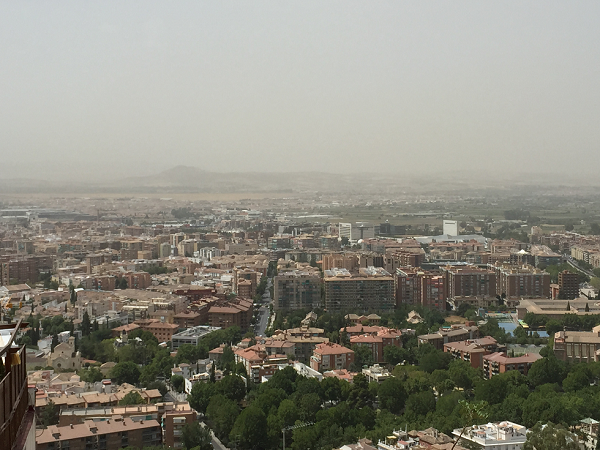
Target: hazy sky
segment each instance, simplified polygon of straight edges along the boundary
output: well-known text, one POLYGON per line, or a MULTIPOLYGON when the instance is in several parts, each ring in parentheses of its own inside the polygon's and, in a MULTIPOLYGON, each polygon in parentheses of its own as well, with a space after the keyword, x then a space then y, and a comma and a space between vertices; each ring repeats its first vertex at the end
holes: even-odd
POLYGON ((590 170, 597 175, 600 153, 600 1, 431 2, 272 1, 153 2, 145 1, 110 2, 6 1, 0 2, 0 148, 2 177, 38 173, 41 168, 57 171, 90 170, 133 174, 138 167, 144 174, 181 164, 221 171, 261 170, 378 171, 433 171, 482 168, 501 176, 505 170, 524 171, 537 165, 536 171, 590 170))

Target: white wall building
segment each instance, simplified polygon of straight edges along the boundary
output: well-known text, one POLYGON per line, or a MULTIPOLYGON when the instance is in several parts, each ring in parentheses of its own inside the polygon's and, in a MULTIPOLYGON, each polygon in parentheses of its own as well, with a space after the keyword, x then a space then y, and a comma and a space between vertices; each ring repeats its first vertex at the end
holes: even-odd
POLYGON ((448 220, 444 220, 443 223, 443 235, 457 236, 459 234, 458 231, 458 222, 456 221, 448 220))
MULTIPOLYGON (((526 440, 527 427, 507 421, 495 423, 489 423, 481 425, 474 425, 466 430, 461 439, 470 441, 480 445, 486 450, 521 450, 526 440)), ((456 429, 451 433, 457 437, 461 435, 461 429, 456 429)))
POLYGON ((338 234, 340 238, 344 238, 344 237, 351 241, 352 237, 352 224, 350 223, 339 223, 338 228, 338 234))

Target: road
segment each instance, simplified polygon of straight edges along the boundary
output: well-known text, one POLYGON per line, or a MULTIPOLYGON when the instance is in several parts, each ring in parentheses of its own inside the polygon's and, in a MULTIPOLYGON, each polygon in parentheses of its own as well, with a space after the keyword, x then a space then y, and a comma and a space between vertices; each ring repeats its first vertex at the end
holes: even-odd
MULTIPOLYGON (((213 430, 209 429, 211 437, 211 442, 213 449, 218 450, 229 450, 228 448, 221 443, 219 439, 215 436, 213 430)), ((206 424, 204 422, 200 421, 200 425, 203 427, 208 428, 206 424)))
POLYGON ((262 299, 263 303, 259 309, 259 317, 257 325, 255 327, 255 334, 258 336, 264 336, 266 330, 268 326, 270 315, 270 306, 272 302, 270 295, 270 288, 272 284, 272 280, 270 277, 267 281, 267 289, 266 289, 262 299))
POLYGON ((597 276, 592 272, 579 266, 576 261, 570 256, 566 256, 566 260, 568 264, 577 269, 591 278, 597 276))

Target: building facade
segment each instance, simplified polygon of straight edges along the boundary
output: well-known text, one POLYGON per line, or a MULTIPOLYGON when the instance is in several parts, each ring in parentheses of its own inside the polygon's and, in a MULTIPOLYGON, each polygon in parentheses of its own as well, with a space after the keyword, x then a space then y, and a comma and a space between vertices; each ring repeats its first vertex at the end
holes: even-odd
POLYGON ((325 306, 328 311, 341 311, 364 312, 391 311, 395 309, 396 303, 394 288, 394 278, 382 269, 376 271, 378 275, 374 274, 373 268, 369 268, 357 276, 352 276, 348 271, 338 270, 325 271, 324 285, 325 289, 325 306))
POLYGON ((275 276, 273 280, 274 288, 274 299, 273 306, 275 311, 281 311, 303 309, 310 309, 321 306, 321 277, 317 274, 312 274, 307 272, 295 271, 291 271, 275 276))

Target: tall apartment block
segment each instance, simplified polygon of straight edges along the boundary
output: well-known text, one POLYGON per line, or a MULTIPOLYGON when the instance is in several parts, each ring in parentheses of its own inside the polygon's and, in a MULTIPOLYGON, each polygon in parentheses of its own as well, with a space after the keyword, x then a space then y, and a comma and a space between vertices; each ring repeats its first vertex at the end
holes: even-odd
POLYGON ((568 271, 564 271, 558 274, 559 293, 561 290, 565 298, 571 300, 579 297, 579 275, 568 271))
POLYGON ((481 306, 486 307, 490 304, 496 301, 496 276, 495 272, 491 270, 481 269, 475 266, 463 265, 458 266, 447 266, 443 268, 446 280, 447 298, 452 300, 456 303, 467 302, 475 306, 481 306))
POLYGON ((336 268, 341 269, 345 269, 351 272, 358 268, 358 257, 356 253, 349 254, 334 253, 322 256, 322 270, 330 270, 336 268))
POLYGON ((274 310, 278 311, 293 310, 318 307, 321 303, 321 289, 322 281, 320 275, 299 271, 293 271, 281 274, 274 277, 274 310))
POLYGON ((397 304, 405 304, 418 305, 442 311, 446 311, 446 281, 444 276, 412 267, 404 267, 397 270, 395 276, 396 300, 397 304))
POLYGON ((324 283, 325 289, 325 306, 328 311, 345 311, 357 313, 372 311, 392 311, 396 305, 394 290, 394 278, 382 268, 369 267, 365 269, 360 269, 359 276, 354 276, 344 269, 334 269, 325 271, 324 283))
POLYGON ((495 271, 497 283, 496 286, 496 295, 504 295, 507 299, 520 298, 550 298, 550 275, 546 272, 527 265, 517 266, 506 264, 497 263, 493 265, 488 265, 488 268, 495 271))

